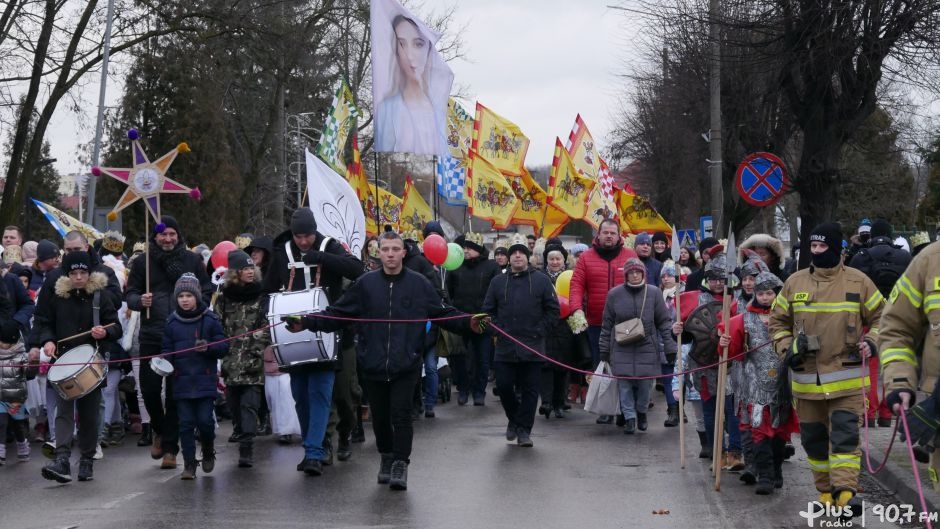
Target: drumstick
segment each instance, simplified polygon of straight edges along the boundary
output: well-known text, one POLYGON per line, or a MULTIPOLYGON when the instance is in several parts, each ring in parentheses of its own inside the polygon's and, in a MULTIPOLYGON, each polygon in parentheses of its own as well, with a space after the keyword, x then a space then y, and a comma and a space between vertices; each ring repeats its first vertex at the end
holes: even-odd
MULTIPOLYGON (((90 330, 80 333, 61 339, 56 343, 60 343, 74 339, 90 334, 93 331, 90 330)), ((111 323, 101 327, 105 329, 112 326, 117 323, 111 323)))

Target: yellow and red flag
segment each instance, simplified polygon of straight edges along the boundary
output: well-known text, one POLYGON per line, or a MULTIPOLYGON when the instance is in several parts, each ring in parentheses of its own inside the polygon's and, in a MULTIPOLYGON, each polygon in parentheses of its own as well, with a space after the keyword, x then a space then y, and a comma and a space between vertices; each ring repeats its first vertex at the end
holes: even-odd
POLYGON ((471 149, 469 153, 469 164, 467 188, 469 197, 468 204, 468 212, 476 217, 491 221, 496 229, 503 229, 508 225, 519 202, 510 186, 501 172, 484 158, 471 149))
POLYGON ((432 211, 428 204, 415 187, 413 182, 409 176, 406 176, 406 181, 403 194, 401 208, 401 213, 398 228, 399 233, 404 233, 412 231, 417 231, 420 235, 426 223, 434 219, 432 211))
POLYGON ((452 157, 456 159, 463 159, 467 157, 467 152, 470 148, 472 143, 474 119, 452 97, 448 101, 447 126, 447 145, 452 157))
POLYGON ((362 166, 357 137, 353 136, 353 156, 352 161, 347 168, 347 179, 355 191, 360 201, 363 205, 366 223, 366 233, 370 235, 376 235, 383 231, 385 224, 398 225, 401 217, 402 199, 383 189, 368 183, 362 166), (378 203, 378 212, 375 208, 378 203))
POLYGON ((520 202, 508 224, 523 224, 532 226, 538 230, 542 236, 549 237, 557 235, 570 220, 569 216, 557 207, 547 203, 547 195, 531 175, 527 169, 523 168, 521 175, 511 175, 506 178, 515 195, 520 202))
POLYGON ((591 134, 588 128, 579 114, 578 114, 565 146, 575 165, 583 174, 597 180, 599 175, 601 159, 597 151, 597 147, 591 134))
POLYGON ((529 144, 529 140, 517 125, 497 114, 480 103, 476 103, 471 149, 491 164, 498 170, 507 174, 520 174, 524 166, 525 157, 529 144))
POLYGON ((672 231, 670 224, 657 212, 648 199, 625 190, 617 190, 617 200, 621 230, 625 233, 651 232, 660 231, 670 235, 672 231))
POLYGON ((557 137, 549 183, 548 202, 556 206, 574 219, 580 219, 585 216, 590 195, 596 184, 594 180, 580 174, 561 142, 557 137))
POLYGON ((552 204, 546 204, 544 219, 540 228, 541 237, 549 238, 554 237, 559 235, 564 227, 570 222, 571 218, 568 214, 552 204))

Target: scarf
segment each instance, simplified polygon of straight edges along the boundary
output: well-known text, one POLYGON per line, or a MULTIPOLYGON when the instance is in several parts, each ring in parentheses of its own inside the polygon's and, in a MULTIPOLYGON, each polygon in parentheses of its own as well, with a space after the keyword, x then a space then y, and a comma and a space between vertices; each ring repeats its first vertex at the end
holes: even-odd
POLYGON ((197 298, 197 306, 192 310, 188 311, 184 310, 177 305, 175 313, 180 320, 187 323, 195 322, 204 316, 208 309, 208 308, 201 299, 197 298))
POLYGON ((608 248, 604 248, 597 244, 594 244, 594 248, 598 255, 604 260, 609 262, 613 260, 619 254, 623 247, 623 243, 621 239, 614 247, 608 248))
POLYGON ((185 271, 183 268, 183 252, 188 251, 181 242, 168 252, 155 245, 151 251, 157 262, 166 273, 169 282, 172 286, 185 271))
POLYGON ((248 302, 255 301, 261 295, 261 283, 257 281, 247 284, 230 284, 225 286, 222 291, 225 298, 235 302, 248 302))

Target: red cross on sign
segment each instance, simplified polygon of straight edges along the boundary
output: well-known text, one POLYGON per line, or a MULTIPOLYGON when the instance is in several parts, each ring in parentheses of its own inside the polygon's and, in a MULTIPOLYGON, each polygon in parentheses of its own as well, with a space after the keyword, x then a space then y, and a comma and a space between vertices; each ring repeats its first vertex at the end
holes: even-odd
POLYGON ((781 159, 772 154, 764 152, 757 152, 746 157, 739 166, 736 173, 735 184, 738 192, 745 201, 754 206, 761 207, 772 205, 781 199, 788 185, 787 174, 785 167, 781 159))

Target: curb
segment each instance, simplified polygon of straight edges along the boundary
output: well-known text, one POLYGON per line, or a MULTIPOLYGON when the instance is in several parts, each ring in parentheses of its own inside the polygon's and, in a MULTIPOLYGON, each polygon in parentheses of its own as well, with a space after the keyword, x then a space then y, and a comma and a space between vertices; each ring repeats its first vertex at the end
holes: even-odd
MULTIPOLYGON (((887 489, 895 494, 904 503, 913 505, 916 510, 920 512, 921 504, 917 489, 913 481, 913 473, 889 459, 884 467, 878 474, 872 475, 865 470, 869 475, 887 489)), ((925 489, 924 494, 927 507, 930 512, 938 512, 938 504, 931 498, 932 488, 929 481, 924 485, 925 489)), ((862 446, 862 457, 865 458, 869 455, 862 446)), ((880 455, 876 453, 871 455, 878 459, 880 455)), ((906 448, 905 443, 898 446, 906 448)), ((883 457, 883 449, 880 449, 882 453, 880 457, 883 457)), ((924 478, 923 471, 920 478, 924 478)))

